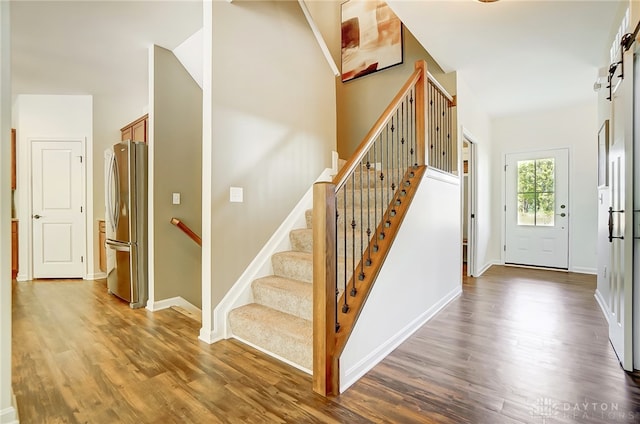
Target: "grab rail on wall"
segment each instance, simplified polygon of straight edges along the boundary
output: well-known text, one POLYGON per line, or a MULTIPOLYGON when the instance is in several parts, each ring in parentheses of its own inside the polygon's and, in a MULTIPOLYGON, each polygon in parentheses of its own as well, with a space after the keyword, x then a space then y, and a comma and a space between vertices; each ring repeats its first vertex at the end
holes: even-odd
POLYGON ((200 236, 199 236, 178 218, 173 217, 171 220, 171 224, 175 225, 177 227, 181 230, 195 242, 200 246, 202 246, 202 241, 200 236))

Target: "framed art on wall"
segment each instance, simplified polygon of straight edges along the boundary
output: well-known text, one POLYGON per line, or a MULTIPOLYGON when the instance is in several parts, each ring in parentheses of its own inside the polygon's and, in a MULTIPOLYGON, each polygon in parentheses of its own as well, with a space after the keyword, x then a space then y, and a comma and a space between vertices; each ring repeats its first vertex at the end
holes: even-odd
POLYGON ((609 143, 609 120, 605 120, 598 132, 598 187, 608 187, 608 165, 609 143))
POLYGON ((402 23, 385 1, 376 0, 349 0, 341 5, 341 46, 342 82, 348 81, 399 64, 403 63, 402 23))

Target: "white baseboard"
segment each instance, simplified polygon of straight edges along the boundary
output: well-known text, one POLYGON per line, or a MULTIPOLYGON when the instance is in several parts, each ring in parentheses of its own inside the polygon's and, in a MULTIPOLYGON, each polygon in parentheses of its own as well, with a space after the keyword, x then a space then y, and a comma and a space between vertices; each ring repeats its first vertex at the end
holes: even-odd
POLYGON ((205 328, 201 328, 198 339, 206 343, 211 344, 212 344, 226 338, 219 332, 213 331, 209 331, 205 328))
POLYGON ((585 274, 597 275, 597 268, 585 267, 572 267, 570 270, 571 272, 585 274))
MULTIPOLYGON (((231 337, 231 332, 227 322, 227 316, 231 310, 252 302, 253 298, 251 287, 252 282, 258 278, 273 274, 271 258, 274 253, 291 249, 289 234, 291 230, 306 227, 305 211, 313 207, 313 184, 274 233, 220 302, 214 309, 213 316, 214 330, 209 334, 201 335, 201 340, 205 341, 210 340, 216 340, 220 337, 225 338, 231 337)), ((336 171, 331 168, 326 168, 316 181, 328 181, 336 171)))
POLYGON ((19 424, 19 419, 16 398, 12 393, 12 405, 4 409, 0 410, 0 424, 19 424))
POLYGON ((169 308, 173 306, 178 306, 198 315, 201 315, 202 311, 197 307, 189 302, 185 299, 179 296, 158 301, 148 302, 147 303, 146 309, 153 312, 169 308))
POLYGON ((86 280, 92 280, 105 279, 107 278, 107 274, 104 272, 100 272, 96 273, 91 273, 86 275, 83 279, 86 280))
POLYGON ((485 273, 491 266, 496 265, 501 265, 503 264, 499 261, 491 261, 487 263, 476 273, 478 274, 474 275, 474 277, 478 277, 485 273))
POLYGON ((606 306, 606 302, 600 291, 596 289, 594 296, 598 304, 607 323, 609 323, 609 312, 607 307, 606 306))
POLYGON ((346 370, 344 377, 340 383, 340 392, 343 393, 352 385, 381 361, 440 311, 458 296, 462 293, 462 287, 458 286, 446 295, 433 306, 416 318, 396 334, 348 370, 346 370))
POLYGON ((29 281, 28 275, 25 273, 18 272, 17 276, 16 277, 16 281, 20 282, 29 281))
POLYGON ((312 371, 301 366, 291 361, 265 349, 252 343, 245 340, 234 335, 231 337, 257 350, 277 359, 289 365, 310 375, 312 375, 312 371))

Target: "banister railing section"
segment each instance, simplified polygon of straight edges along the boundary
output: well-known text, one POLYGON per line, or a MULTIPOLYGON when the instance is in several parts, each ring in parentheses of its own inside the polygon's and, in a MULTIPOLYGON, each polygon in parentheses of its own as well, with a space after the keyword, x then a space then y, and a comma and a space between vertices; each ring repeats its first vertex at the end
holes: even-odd
POLYGON ((455 115, 452 108, 456 106, 456 99, 448 94, 444 88, 433 78, 429 74, 428 83, 428 126, 429 130, 428 137, 428 166, 438 169, 445 172, 452 173, 456 171, 457 159, 457 145, 454 132, 455 127, 454 123, 455 115))
POLYGON ((435 82, 430 84, 425 61, 417 61, 413 73, 368 133, 353 155, 344 165, 332 182, 315 183, 314 188, 313 225, 314 309, 313 389, 324 396, 339 394, 339 359, 369 293, 426 169, 426 157, 441 156, 437 159, 430 159, 429 163, 445 172, 452 172, 455 168, 450 162, 455 159, 452 127, 453 121, 449 108, 455 105, 452 98, 435 82), (448 103, 441 101, 443 95, 448 103))
POLYGON ((200 236, 199 236, 178 218, 173 217, 171 220, 171 224, 175 225, 177 227, 181 230, 189 237, 200 246, 202 246, 202 241, 200 236))
POLYGON ((339 359, 359 315, 426 169, 426 165, 448 173, 456 172, 457 148, 455 137, 455 99, 428 73, 425 61, 417 61, 413 73, 368 133, 353 155, 342 168, 332 182, 314 184, 313 226, 314 310, 313 389, 324 396, 339 394, 339 359))

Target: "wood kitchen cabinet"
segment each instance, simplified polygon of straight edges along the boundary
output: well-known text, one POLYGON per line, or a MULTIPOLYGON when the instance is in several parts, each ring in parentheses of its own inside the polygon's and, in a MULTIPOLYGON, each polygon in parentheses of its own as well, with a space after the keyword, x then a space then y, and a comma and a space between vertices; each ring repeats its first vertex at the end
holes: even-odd
POLYGON ((12 220, 11 224, 12 240, 12 278, 16 278, 18 271, 18 221, 12 220))
POLYGON ((134 121, 130 123, 121 129, 121 140, 123 141, 127 140, 148 142, 148 114, 145 115, 134 121))

